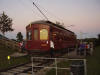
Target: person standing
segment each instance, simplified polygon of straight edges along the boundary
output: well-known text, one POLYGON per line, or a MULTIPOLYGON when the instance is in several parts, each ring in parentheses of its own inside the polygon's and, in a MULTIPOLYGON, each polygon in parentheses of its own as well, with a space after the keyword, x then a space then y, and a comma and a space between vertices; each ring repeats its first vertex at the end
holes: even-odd
POLYGON ((21 50, 22 54, 23 53, 25 49, 25 45, 24 41, 20 42, 22 43, 21 50))
POLYGON ((77 44, 76 49, 77 56, 78 55, 80 55, 80 44, 77 44))
POLYGON ((90 44, 88 42, 86 45, 86 56, 89 55, 90 55, 90 44))
POLYGON ((81 43, 80 46, 80 55, 84 55, 85 47, 85 43, 81 43))
POLYGON ((52 40, 50 40, 50 51, 51 57, 54 57, 54 44, 52 40))
POLYGON ((21 52, 22 44, 22 42, 19 42, 18 44, 19 48, 19 52, 21 52))
POLYGON ((93 42, 90 42, 90 55, 94 54, 93 53, 93 42))

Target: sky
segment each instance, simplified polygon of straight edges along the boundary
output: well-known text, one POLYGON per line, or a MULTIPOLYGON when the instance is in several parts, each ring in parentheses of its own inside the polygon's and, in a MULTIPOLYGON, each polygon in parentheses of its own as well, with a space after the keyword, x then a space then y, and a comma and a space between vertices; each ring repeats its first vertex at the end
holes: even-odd
POLYGON ((32 1, 34 1, 36 4, 41 10, 48 18, 50 21, 54 22, 59 21, 62 25, 63 23, 65 28, 70 30, 76 33, 77 37, 80 38, 92 38, 97 37, 97 36, 100 32, 100 0, 4 0, 0 0, 0 14, 4 11, 9 17, 13 19, 13 25, 14 31, 12 32, 7 32, 6 35, 8 38, 15 39, 18 32, 22 32, 22 33, 25 39, 26 33, 26 26, 30 23, 34 21, 46 19, 43 16, 36 8, 32 3, 32 1))

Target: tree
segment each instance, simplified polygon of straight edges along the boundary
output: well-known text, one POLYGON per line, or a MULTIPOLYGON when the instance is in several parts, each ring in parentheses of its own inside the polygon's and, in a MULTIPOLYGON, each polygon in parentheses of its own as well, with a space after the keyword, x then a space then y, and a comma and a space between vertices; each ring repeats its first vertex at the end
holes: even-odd
POLYGON ((16 37, 18 42, 19 42, 23 41, 23 36, 21 32, 18 32, 16 37))
POLYGON ((13 31, 14 29, 12 27, 12 19, 8 17, 9 16, 4 13, 6 12, 3 12, 0 16, 0 30, 3 35, 5 35, 5 33, 9 31, 13 31))

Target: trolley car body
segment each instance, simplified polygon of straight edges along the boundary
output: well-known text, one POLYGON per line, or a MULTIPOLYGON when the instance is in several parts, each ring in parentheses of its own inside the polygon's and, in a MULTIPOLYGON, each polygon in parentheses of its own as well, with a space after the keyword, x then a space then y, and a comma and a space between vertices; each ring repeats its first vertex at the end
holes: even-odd
POLYGON ((26 33, 27 37, 26 44, 26 49, 30 52, 49 52, 50 50, 50 40, 52 40, 54 44, 54 50, 57 51, 72 47, 75 47, 77 41, 76 40, 76 36, 73 32, 68 30, 61 26, 53 23, 49 21, 38 21, 34 22, 30 24, 26 27, 26 33))

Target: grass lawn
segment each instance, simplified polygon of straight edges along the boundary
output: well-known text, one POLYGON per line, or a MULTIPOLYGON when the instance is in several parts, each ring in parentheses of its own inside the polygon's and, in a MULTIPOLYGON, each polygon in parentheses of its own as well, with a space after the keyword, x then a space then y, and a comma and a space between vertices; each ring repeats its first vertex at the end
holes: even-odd
MULTIPOLYGON (((86 57, 87 61, 87 75, 100 75, 100 46, 96 47, 94 51, 92 56, 88 56, 86 57)), ((58 75, 70 75, 70 72, 66 70, 58 70, 58 75)), ((62 62, 58 63, 59 68, 60 66, 65 67, 69 67, 71 62, 62 62)), ((47 71, 46 75, 56 75, 55 71, 56 73, 55 69, 49 69, 51 70, 47 71)))
MULTIPOLYGON (((71 65, 69 64, 73 61, 62 61, 58 63, 57 66, 57 67, 62 68, 67 68, 71 65)), ((57 69, 58 73, 57 71, 58 75, 70 75, 70 72, 67 70, 58 69, 58 71, 57 69)), ((56 70, 55 69, 51 69, 45 74, 48 75, 56 75, 56 70)))
POLYGON ((97 47, 96 47, 94 51, 93 56, 88 56, 87 59, 87 72, 88 74, 86 75, 100 75, 100 46, 99 46, 97 47))
POLYGON ((24 63, 29 61, 30 57, 29 59, 29 56, 19 57, 15 58, 13 56, 10 60, 10 65, 9 62, 7 59, 7 56, 17 51, 10 49, 12 48, 8 48, 3 45, 0 44, 0 70, 3 69, 13 66, 20 64, 24 62, 24 63))
MULTIPOLYGON (((58 72, 57 71, 58 74, 57 75, 70 75, 70 72, 67 70, 59 70, 61 69, 57 70, 58 72)), ((53 69, 49 70, 46 74, 47 75, 56 75, 56 72, 55 69, 53 69)))

